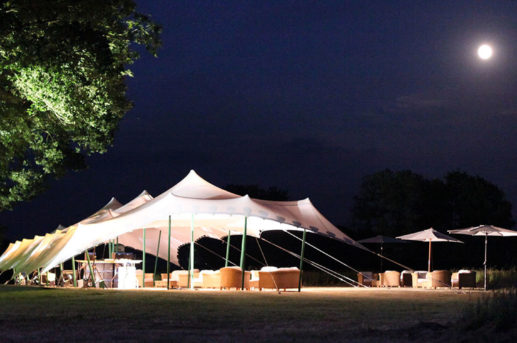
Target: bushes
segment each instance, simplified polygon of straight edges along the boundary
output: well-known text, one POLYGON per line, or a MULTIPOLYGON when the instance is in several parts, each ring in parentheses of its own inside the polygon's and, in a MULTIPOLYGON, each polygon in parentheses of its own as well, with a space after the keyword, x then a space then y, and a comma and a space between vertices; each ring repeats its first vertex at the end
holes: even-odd
POLYGON ((492 292, 477 300, 477 303, 466 307, 461 318, 459 326, 466 331, 476 330, 500 332, 501 331, 507 331, 515 327, 517 323, 517 311, 514 310, 517 308, 517 290, 513 288, 509 290, 492 292))

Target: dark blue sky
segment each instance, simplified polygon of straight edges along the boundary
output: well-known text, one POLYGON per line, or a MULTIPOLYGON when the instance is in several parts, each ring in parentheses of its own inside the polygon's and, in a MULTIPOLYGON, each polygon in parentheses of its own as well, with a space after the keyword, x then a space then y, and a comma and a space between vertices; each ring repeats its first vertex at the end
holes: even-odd
POLYGON ((163 46, 157 59, 145 54, 132 68, 136 76, 128 82, 128 95, 134 102, 134 108, 121 123, 112 149, 104 155, 90 158, 90 168, 52 183, 50 190, 29 203, 17 206, 13 212, 0 214, 0 222, 8 226, 10 240, 53 230, 59 224, 72 224, 93 212, 114 196, 125 203, 145 189, 155 196, 176 183, 192 169, 220 187, 230 183, 256 184, 286 188, 293 198, 310 197, 323 214, 336 224, 347 224, 352 199, 363 176, 387 168, 412 170, 430 177, 440 177, 450 170, 459 169, 484 177, 502 188, 517 206, 517 145, 513 140, 517 125, 517 1, 193 1, 137 1, 141 12, 148 13, 163 26, 163 46), (496 51, 493 59, 485 63, 476 58, 476 47, 483 42, 490 42, 496 51))

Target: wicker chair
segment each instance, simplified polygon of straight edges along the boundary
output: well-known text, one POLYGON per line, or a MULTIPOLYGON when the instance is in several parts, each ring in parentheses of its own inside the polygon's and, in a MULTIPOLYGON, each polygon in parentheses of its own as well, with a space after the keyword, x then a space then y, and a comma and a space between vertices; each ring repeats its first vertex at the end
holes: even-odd
MULTIPOLYGON (((229 289, 233 288, 237 289, 241 289, 242 285, 242 271, 240 267, 224 267, 219 270, 220 274, 220 282, 219 289, 229 289)), ((245 270, 244 281, 244 288, 248 290, 250 289, 250 272, 245 270)))
POLYGON ((428 272, 426 271, 414 271, 412 274, 412 287, 415 288, 427 288, 429 283, 429 281, 427 277, 428 272))
POLYGON ((439 287, 445 287, 450 288, 451 286, 451 272, 447 270, 436 270, 429 273, 427 274, 427 278, 431 280, 430 281, 427 286, 435 289, 439 287))
POLYGON ((382 287, 400 287, 400 272, 396 271, 385 271, 384 274, 382 287))
MULTIPOLYGON (((153 287, 154 285, 154 274, 152 273, 145 273, 145 287, 153 287)), ((142 288, 142 275, 143 271, 141 269, 137 269, 139 270, 136 270, 136 276, 139 289, 140 288, 142 288)))
POLYGON ((378 287, 379 281, 379 275, 380 274, 367 271, 363 272, 359 272, 357 276, 358 282, 361 286, 362 285, 370 287, 378 287))
MULTIPOLYGON (((189 285, 189 271, 187 270, 178 270, 173 272, 173 274, 176 274, 178 278, 178 286, 181 288, 187 288, 189 285)), ((193 287, 201 287, 201 280, 199 277, 199 270, 194 268, 193 273, 193 287)))
POLYGON ((405 271, 402 271, 400 276, 401 278, 401 286, 404 287, 412 287, 412 275, 411 271, 407 270, 403 270, 405 271))
POLYGON ((221 275, 219 270, 215 271, 209 270, 204 270, 200 272, 200 276, 202 279, 202 288, 220 288, 221 280, 221 275))
POLYGON ((297 267, 287 268, 263 267, 259 272, 259 277, 258 282, 253 286, 261 290, 264 288, 276 289, 277 290, 283 289, 284 291, 289 288, 298 288, 299 279, 300 271, 297 267))
POLYGON ((460 271, 452 274, 451 279, 451 286, 453 287, 457 287, 460 289, 463 287, 468 287, 475 288, 476 286, 476 273, 475 271, 465 270, 460 270, 460 271))

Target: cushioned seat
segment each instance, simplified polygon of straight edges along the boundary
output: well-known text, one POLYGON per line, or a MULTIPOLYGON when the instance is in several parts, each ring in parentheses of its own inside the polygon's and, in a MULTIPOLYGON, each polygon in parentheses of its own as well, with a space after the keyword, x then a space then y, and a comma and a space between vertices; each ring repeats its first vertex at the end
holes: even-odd
POLYGON ((453 287, 457 287, 460 289, 463 287, 468 287, 475 288, 476 286, 476 273, 475 271, 465 270, 461 270, 457 272, 452 274, 451 279, 451 286, 453 287))
MULTIPOLYGON (((189 287, 189 271, 187 270, 177 270, 172 273, 177 275, 178 281, 178 286, 182 288, 186 288, 189 287)), ((199 269, 195 269, 191 272, 193 272, 193 287, 201 287, 202 285, 201 280, 199 277, 199 269)))
POLYGON ((427 286, 435 289, 439 287, 445 287, 450 288, 451 286, 451 272, 447 270, 435 270, 430 273, 428 273, 427 278, 430 279, 430 283, 427 286))
MULTIPOLYGON (((238 289, 242 289, 242 271, 240 267, 224 267, 219 270, 220 274, 220 289, 231 289, 233 288, 238 289)), ((248 290, 250 289, 250 272, 245 270, 244 279, 244 288, 248 290)))
POLYGON ((264 267, 258 272, 259 276, 258 281, 253 283, 253 287, 261 290, 264 288, 268 288, 280 290, 281 289, 285 290, 289 288, 298 288, 299 278, 300 274, 300 270, 296 267, 286 268, 279 268, 268 266, 269 267, 264 267))
POLYGON ((200 272, 200 276, 202 280, 202 287, 205 288, 220 288, 220 281, 221 279, 219 270, 215 271, 211 270, 204 270, 200 272))
POLYGON ((400 287, 400 272, 396 271, 386 271, 382 274, 384 274, 382 286, 385 287, 400 287))
POLYGON ((359 272, 357 276, 358 282, 359 284, 370 287, 378 287, 379 285, 379 275, 378 273, 374 273, 370 271, 362 271, 364 272, 359 272))
POLYGON ((427 276, 428 272, 426 271, 414 271, 412 274, 412 287, 415 288, 427 288, 428 286, 429 280, 428 282, 427 276))

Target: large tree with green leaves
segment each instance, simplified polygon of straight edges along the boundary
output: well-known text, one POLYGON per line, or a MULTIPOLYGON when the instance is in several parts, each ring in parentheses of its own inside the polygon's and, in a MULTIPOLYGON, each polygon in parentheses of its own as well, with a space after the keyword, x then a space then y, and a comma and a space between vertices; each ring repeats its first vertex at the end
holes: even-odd
POLYGON ((125 78, 132 75, 128 67, 139 57, 135 44, 141 45, 154 55, 159 45, 160 28, 146 16, 137 12, 134 0, 15 0, 11 1, 0 1, 0 211, 11 208, 14 203, 28 199, 42 190, 48 178, 61 176, 69 170, 85 167, 85 155, 105 152, 112 142, 118 123, 132 105, 126 97, 125 78))

